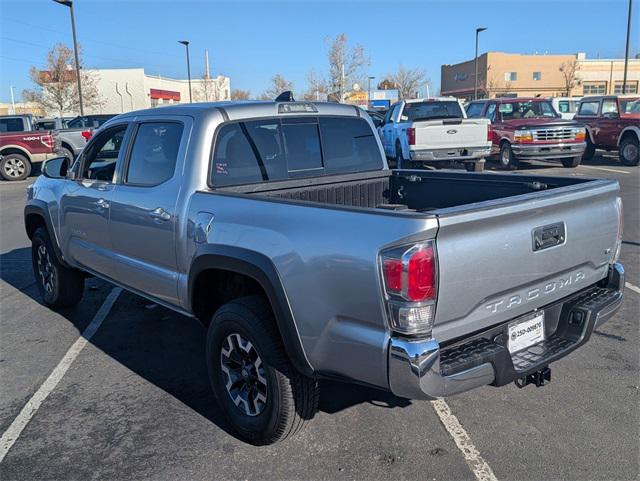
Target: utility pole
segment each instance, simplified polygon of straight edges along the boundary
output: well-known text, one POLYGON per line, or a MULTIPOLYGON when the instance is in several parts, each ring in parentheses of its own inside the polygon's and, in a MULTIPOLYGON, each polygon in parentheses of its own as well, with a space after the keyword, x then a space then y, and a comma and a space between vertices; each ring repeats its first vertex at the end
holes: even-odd
POLYGON ((375 79, 375 77, 373 76, 368 76, 368 94, 367 103, 368 109, 371 109, 372 107, 371 96, 371 80, 375 79))
POLYGON ((632 0, 629 0, 628 9, 628 16, 626 38, 625 60, 624 67, 624 71, 622 93, 625 94, 626 92, 627 77, 628 67, 629 54, 630 32, 631 28, 632 8, 632 0))
POLYGON ((189 48, 189 41, 185 40, 180 40, 182 41, 178 41, 178 43, 183 44, 186 48, 186 53, 187 65, 188 75, 189 97, 189 103, 192 103, 192 97, 191 78, 190 69, 189 48))
POLYGON ((72 30, 76 73, 79 98, 79 103, 80 115, 83 116, 84 115, 83 102, 81 83, 80 70, 78 50, 77 44, 75 24, 73 4, 72 0, 53 0, 55 2, 68 7, 70 11, 72 30))
POLYGON ((12 108, 12 115, 15 115, 16 113, 15 103, 14 96, 14 87, 12 84, 10 87, 11 98, 12 108))
POLYGON ((344 80, 345 82, 344 62, 341 66, 341 73, 340 92, 340 103, 344 103, 344 80))
POLYGON ((474 65, 475 69, 474 82, 474 100, 477 100, 478 82, 478 37, 480 32, 487 30, 487 28, 483 27, 479 27, 475 29, 476 34, 475 39, 475 56, 474 65))

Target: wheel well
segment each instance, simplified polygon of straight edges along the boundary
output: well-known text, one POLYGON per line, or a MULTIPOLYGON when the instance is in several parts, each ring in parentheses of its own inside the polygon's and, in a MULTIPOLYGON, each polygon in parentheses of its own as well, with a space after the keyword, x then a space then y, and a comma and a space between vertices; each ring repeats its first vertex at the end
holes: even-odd
POLYGON ((0 153, 5 156, 11 154, 18 154, 24 157, 28 160, 30 161, 30 156, 20 149, 14 148, 9 147, 1 150, 0 153))
POLYGON ((194 282, 192 292, 192 310, 195 315, 204 325, 208 325, 213 315, 217 309, 226 303, 238 298, 250 295, 261 295, 269 302, 268 296, 260 284, 254 279, 246 275, 231 271, 222 269, 206 269, 198 274, 194 282))
POLYGON ((504 144, 510 144, 509 140, 503 138, 503 140, 502 138, 499 144, 501 149, 504 144))
POLYGON ((73 156, 72 161, 75 159, 75 155, 74 150, 71 145, 66 142, 62 142, 61 145, 61 147, 65 148, 70 151, 72 156, 73 156))
POLYGON ((619 143, 622 143, 622 141, 631 138, 631 139, 635 138, 637 142, 639 140, 638 135, 635 131, 631 130, 629 130, 622 135, 619 143))
POLYGON ((27 234, 30 240, 32 238, 34 233, 39 227, 44 227, 46 230, 46 223, 44 219, 41 215, 37 214, 28 214, 25 219, 25 223, 27 234))

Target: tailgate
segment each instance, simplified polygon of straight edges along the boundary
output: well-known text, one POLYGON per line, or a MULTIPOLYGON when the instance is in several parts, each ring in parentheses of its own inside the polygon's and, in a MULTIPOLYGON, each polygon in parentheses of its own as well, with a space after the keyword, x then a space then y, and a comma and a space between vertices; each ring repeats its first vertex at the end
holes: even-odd
POLYGON ((477 147, 487 144, 487 132, 489 121, 486 119, 439 119, 441 120, 419 121, 412 123, 415 130, 415 145, 410 148, 417 150, 451 148, 477 147))
POLYGON ((582 184, 436 211, 440 225, 436 240, 439 266, 439 286, 433 336, 440 341, 456 338, 523 315, 595 283, 607 275, 608 265, 614 254, 617 235, 617 201, 619 186, 615 181, 597 180, 582 184), (551 247, 539 246, 541 238, 549 239, 551 247))

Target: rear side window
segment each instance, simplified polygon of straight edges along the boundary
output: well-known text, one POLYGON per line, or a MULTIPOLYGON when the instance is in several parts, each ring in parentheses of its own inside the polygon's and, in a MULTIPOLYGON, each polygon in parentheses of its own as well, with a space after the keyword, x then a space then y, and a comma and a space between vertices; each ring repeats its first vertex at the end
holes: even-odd
POLYGON ((4 118, 0 120, 0 132, 20 132, 24 131, 24 122, 22 118, 4 118))
POLYGON ((306 117, 302 118, 274 119, 230 123, 221 127, 216 137, 212 161, 212 183, 217 187, 281 180, 298 177, 310 177, 336 173, 382 169, 382 158, 374 133, 367 122, 361 118, 335 117, 306 117))
POLYGON ((125 183, 143 186, 151 186, 158 185, 170 179, 174 175, 183 128, 182 123, 172 122, 151 122, 139 124, 129 159, 125 183))
POLYGON ((581 102, 578 113, 580 115, 585 115, 594 116, 598 114, 599 105, 599 101, 591 101, 587 102, 581 102))

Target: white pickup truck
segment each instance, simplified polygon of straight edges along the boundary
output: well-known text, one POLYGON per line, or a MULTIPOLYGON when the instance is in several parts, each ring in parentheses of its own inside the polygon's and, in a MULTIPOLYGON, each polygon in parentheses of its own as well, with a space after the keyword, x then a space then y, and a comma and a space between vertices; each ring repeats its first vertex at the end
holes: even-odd
POLYGON ((468 119, 458 99, 451 97, 438 97, 434 98, 403 100, 393 105, 389 110, 379 130, 386 156, 396 161, 396 168, 415 168, 427 163, 433 163, 441 161, 454 161, 463 162, 468 171, 483 171, 485 159, 490 153, 492 132, 489 120, 480 118, 468 119))

